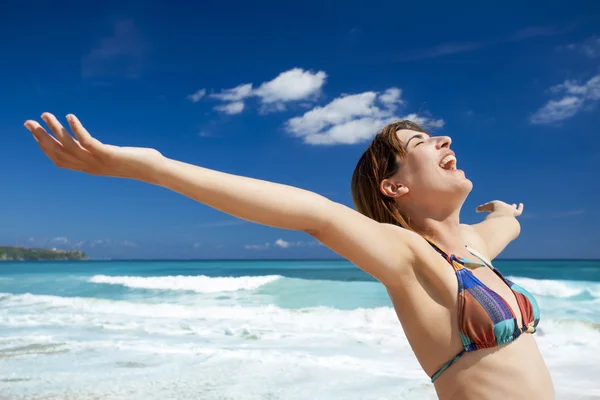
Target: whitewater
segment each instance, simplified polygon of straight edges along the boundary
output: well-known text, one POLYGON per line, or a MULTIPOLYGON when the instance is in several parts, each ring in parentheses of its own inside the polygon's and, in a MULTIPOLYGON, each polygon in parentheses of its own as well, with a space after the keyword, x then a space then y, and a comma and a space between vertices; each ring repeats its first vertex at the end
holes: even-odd
MULTIPOLYGON (((166 399, 436 399, 435 391, 411 351, 384 288, 346 261, 302 261, 116 262, 0 263, 0 399, 166 399)), ((552 374, 558 399, 600 399, 600 263, 592 261, 554 262, 498 262, 498 267, 514 281, 535 295, 540 305, 542 318, 536 339, 552 374)))

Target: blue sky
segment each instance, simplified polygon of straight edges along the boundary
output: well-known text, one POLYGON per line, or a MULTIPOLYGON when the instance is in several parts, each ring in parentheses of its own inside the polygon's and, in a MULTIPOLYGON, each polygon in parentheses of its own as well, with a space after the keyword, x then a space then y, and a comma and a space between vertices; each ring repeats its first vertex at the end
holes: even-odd
POLYGON ((600 214, 598 210, 600 147, 600 3, 591 1, 512 3, 490 6, 475 2, 450 3, 444 2, 303 2, 290 5, 280 2, 229 2, 217 4, 168 1, 95 2, 30 2, 25 6, 5 6, 0 27, 0 133, 3 139, 0 244, 83 249, 94 258, 324 258, 336 256, 304 234, 245 223, 164 189, 132 181, 93 177, 56 168, 46 159, 22 124, 48 110, 61 117, 74 112, 97 138, 110 144, 155 147, 168 157, 224 171, 299 186, 351 206, 349 187, 352 170, 375 130, 391 118, 409 116, 429 123, 437 133, 451 136, 460 166, 475 185, 463 209, 462 220, 470 224, 483 218, 473 210, 478 204, 493 199, 525 203, 521 237, 504 252, 503 258, 600 258, 600 214))

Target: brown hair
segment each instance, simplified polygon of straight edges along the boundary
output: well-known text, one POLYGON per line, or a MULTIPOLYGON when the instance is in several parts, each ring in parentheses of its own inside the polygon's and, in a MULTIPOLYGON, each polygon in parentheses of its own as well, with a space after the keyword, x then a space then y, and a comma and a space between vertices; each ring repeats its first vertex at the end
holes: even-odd
POLYGON ((399 170, 401 163, 406 157, 406 152, 401 141, 397 137, 397 131, 404 129, 427 133, 422 127, 412 121, 402 120, 388 125, 379 132, 358 161, 352 177, 351 186, 352 199, 359 212, 381 223, 387 223, 401 226, 406 229, 411 229, 408 217, 399 210, 394 198, 384 195, 380 190, 380 184, 382 180, 390 178, 399 170))

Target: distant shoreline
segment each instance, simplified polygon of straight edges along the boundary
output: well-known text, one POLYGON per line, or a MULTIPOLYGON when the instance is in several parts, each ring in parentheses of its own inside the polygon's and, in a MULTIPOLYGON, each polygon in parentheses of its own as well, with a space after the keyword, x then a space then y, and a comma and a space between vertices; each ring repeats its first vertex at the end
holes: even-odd
POLYGON ((61 261, 90 260, 83 251, 76 251, 53 249, 29 248, 14 246, 0 246, 0 261, 61 261))

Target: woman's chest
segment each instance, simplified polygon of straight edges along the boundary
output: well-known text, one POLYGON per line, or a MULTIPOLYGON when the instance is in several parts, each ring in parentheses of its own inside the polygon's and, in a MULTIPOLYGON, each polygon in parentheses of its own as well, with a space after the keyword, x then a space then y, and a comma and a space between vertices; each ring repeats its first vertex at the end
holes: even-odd
POLYGON ((456 272, 456 277, 459 288, 458 295, 467 296, 473 301, 478 303, 491 313, 506 309, 504 318, 511 317, 516 319, 518 326, 522 326, 522 318, 519 303, 515 294, 505 279, 495 271, 485 266, 475 267, 472 270, 468 264, 463 269, 456 272))

